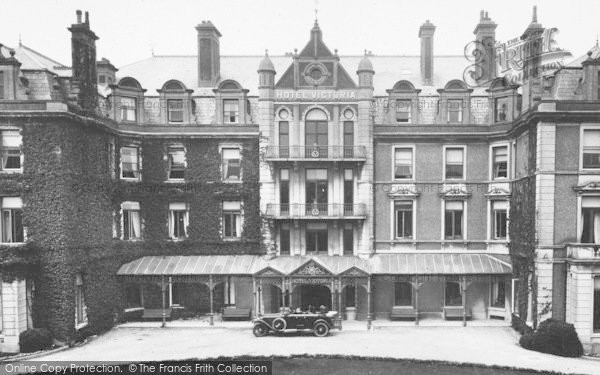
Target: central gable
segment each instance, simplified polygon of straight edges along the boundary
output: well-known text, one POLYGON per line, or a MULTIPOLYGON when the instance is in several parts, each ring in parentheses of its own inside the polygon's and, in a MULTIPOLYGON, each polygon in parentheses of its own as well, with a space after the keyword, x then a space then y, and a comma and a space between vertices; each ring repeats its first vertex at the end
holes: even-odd
POLYGON ((319 263, 313 259, 309 260, 292 272, 291 271, 290 276, 330 276, 333 274, 329 270, 319 263))
POLYGON ((292 63, 283 74, 275 86, 276 89, 356 89, 357 85, 348 73, 339 62, 339 57, 331 52, 329 48, 325 45, 322 39, 322 33, 316 21, 311 31, 311 37, 309 41, 299 54, 294 54, 292 63))

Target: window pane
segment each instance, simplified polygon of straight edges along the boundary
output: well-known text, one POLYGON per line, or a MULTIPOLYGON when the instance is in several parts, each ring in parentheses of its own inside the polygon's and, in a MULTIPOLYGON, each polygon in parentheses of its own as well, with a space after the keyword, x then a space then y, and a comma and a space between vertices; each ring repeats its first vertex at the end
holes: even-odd
POLYGON ((290 232, 289 228, 283 228, 283 226, 280 230, 280 254, 283 255, 289 255, 290 253, 290 232))
POLYGON ((508 98, 497 98, 494 102, 494 121, 497 122, 505 121, 509 118, 507 118, 508 114, 508 98))
POLYGON ((583 135, 583 168, 594 168, 592 169, 600 168, 600 130, 584 130, 583 135))
POLYGON ((184 111, 183 100, 179 99, 172 99, 174 100, 169 100, 167 101, 168 109, 168 121, 173 122, 183 122, 183 117, 184 111))
POLYGON ((182 148, 170 148, 168 152, 169 166, 170 169, 169 176, 170 179, 184 179, 185 163, 185 150, 182 148))
POLYGON ((412 104, 410 100, 397 100, 396 103, 396 121, 399 122, 406 122, 406 123, 410 122, 411 118, 412 104))
POLYGON ((122 178, 136 178, 139 176, 138 149, 134 147, 122 147, 121 150, 122 178))
POLYGON ((413 154, 412 149, 408 148, 399 148, 395 150, 395 170, 394 177, 397 179, 410 179, 413 177, 412 174, 413 154))
POLYGON ((128 121, 135 121, 136 119, 136 100, 135 98, 127 97, 122 97, 121 100, 121 120, 128 121))
POLYGON ((462 100, 448 100, 447 104, 448 110, 448 122, 454 123, 461 122, 462 122, 462 100))
POLYGON ((494 281, 492 284, 492 307, 504 308, 505 306, 505 299, 506 295, 505 286, 505 282, 503 281, 494 281))
POLYGON ((236 100, 227 99, 223 101, 223 112, 224 110, 223 117, 225 123, 237 123, 239 114, 239 102, 240 101, 236 100))
POLYGON ((240 151, 239 147, 234 149, 222 149, 223 171, 223 178, 226 180, 240 180, 241 176, 241 168, 240 151))
POLYGON ((395 295, 394 306, 412 306, 412 285, 407 282, 396 282, 394 286, 395 286, 395 295))
POLYGON ((507 177, 508 169, 508 151, 507 147, 494 147, 493 150, 493 178, 503 178, 507 177))
POLYGON ((346 255, 352 255, 353 253, 353 230, 351 226, 349 227, 351 228, 344 228, 343 235, 343 254, 346 255))
POLYGON ((506 210, 494 210, 494 239, 505 239, 506 237, 507 218, 507 214, 506 210))
POLYGON ((600 277, 595 277, 594 280, 594 294, 593 327, 593 331, 596 332, 600 332, 600 277))
POLYGON ((462 297, 460 291, 460 285, 456 282, 446 282, 445 291, 445 306, 462 306, 462 297))
POLYGON ((463 164, 464 150, 461 148, 446 148, 446 179, 463 179, 463 164))

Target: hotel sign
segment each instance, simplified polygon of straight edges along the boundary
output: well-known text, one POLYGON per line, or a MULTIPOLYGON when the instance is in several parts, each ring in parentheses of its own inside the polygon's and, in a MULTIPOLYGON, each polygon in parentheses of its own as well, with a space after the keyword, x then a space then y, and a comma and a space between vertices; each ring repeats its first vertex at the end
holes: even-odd
POLYGON ((276 100, 281 101, 300 101, 304 100, 309 101, 319 100, 330 101, 342 101, 355 100, 357 99, 356 92, 352 90, 277 90, 275 93, 276 100))

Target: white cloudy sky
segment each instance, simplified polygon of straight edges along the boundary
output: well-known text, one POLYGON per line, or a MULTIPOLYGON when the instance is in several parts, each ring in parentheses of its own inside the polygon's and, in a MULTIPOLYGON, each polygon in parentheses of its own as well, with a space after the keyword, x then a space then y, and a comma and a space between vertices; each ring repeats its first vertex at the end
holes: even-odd
POLYGON ((571 50, 575 56, 583 54, 593 45, 600 30, 600 1, 596 0, 465 0, 261 0, 102 0, 2 0, 0 7, 0 43, 16 47, 20 34, 24 44, 70 66, 70 39, 66 27, 75 22, 75 9, 89 10, 92 28, 100 38, 98 42, 98 57, 108 57, 117 67, 150 56, 153 47, 155 54, 196 54, 196 33, 194 26, 203 20, 211 20, 222 33, 221 46, 222 54, 262 54, 267 47, 271 54, 281 54, 305 46, 314 18, 315 3, 325 41, 331 49, 338 48, 340 54, 361 54, 365 48, 376 54, 419 54, 418 28, 428 18, 437 26, 435 40, 435 54, 462 54, 464 46, 473 38, 473 30, 479 18, 479 10, 484 8, 498 25, 497 39, 506 40, 520 36, 531 20, 532 6, 537 3, 539 21, 546 27, 557 27, 560 31, 558 38, 559 46, 571 50))

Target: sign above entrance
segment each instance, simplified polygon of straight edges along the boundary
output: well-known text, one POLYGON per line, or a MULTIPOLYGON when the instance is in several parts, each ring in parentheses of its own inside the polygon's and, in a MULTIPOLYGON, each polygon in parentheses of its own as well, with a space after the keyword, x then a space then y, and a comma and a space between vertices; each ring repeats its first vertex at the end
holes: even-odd
POLYGON ((356 92, 353 90, 275 90, 275 99, 279 101, 316 100, 341 101, 353 100, 357 100, 356 92))

